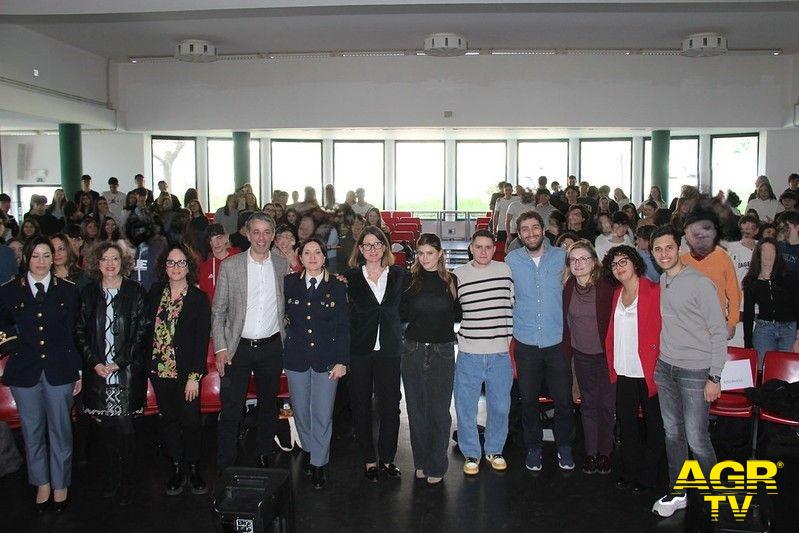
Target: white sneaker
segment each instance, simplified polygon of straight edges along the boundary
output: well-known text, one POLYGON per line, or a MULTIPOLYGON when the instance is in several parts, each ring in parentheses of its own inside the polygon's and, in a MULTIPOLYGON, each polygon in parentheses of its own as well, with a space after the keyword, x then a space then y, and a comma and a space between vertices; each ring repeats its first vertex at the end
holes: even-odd
POLYGON ((466 457, 463 469, 464 474, 469 475, 475 475, 479 473, 479 459, 472 457, 466 457))
POLYGON ((505 458, 500 454, 490 454, 485 456, 486 461, 490 464, 493 469, 497 471, 503 471, 507 469, 507 464, 505 458))
POLYGON ((673 515, 675 511, 687 508, 687 495, 683 493, 683 494, 676 496, 672 494, 667 494, 653 504, 652 512, 662 517, 668 517, 673 515))

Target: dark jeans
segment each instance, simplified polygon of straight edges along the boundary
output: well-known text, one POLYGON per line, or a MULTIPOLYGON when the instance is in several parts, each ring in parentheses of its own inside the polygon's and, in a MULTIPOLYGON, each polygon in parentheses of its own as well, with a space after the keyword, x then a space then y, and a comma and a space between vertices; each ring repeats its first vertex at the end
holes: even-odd
POLYGON ((226 367, 225 374, 221 379, 220 391, 221 409, 218 427, 218 466, 220 470, 234 464, 236 458, 239 426, 243 416, 243 409, 251 373, 255 376, 258 406, 256 452, 259 456, 274 452, 274 439, 277 429, 279 412, 276 398, 278 393, 283 364, 282 359, 282 343, 279 335, 275 335, 270 341, 255 348, 245 344, 239 344, 231 365, 226 367))
POLYGON ((674 486, 685 460, 689 459, 688 452, 689 448, 705 476, 709 475, 711 469, 716 463, 716 456, 711 441, 708 428, 709 404, 704 398, 704 388, 706 384, 709 369, 691 370, 671 365, 659 359, 656 364, 654 377, 658 390, 658 394, 664 428, 670 485, 674 486))
POLYGON ((452 398, 454 379, 454 343, 424 343, 405 339, 401 366, 410 430, 410 436, 415 468, 432 477, 444 477, 448 467, 447 453, 450 439, 451 421, 450 406, 452 398))
POLYGON ((646 382, 643 378, 632 378, 618 375, 616 386, 616 416, 619 428, 621 444, 622 475, 626 480, 635 481, 644 486, 649 487, 655 486, 660 465, 665 453, 663 422, 661 417, 658 396, 649 397, 646 382), (645 427, 645 439, 642 438, 638 417, 639 405, 643 412, 645 427))
POLYGON ((166 379, 153 376, 151 379, 156 395, 167 454, 176 462, 183 460, 190 463, 199 462, 201 449, 201 421, 199 396, 190 402, 185 401, 185 383, 177 379, 166 379))
POLYGON ((543 348, 527 345, 516 339, 515 355, 519 388, 521 396, 522 418, 525 443, 528 449, 542 447, 543 433, 540 416, 539 397, 545 379, 548 386, 549 393, 553 400, 555 409, 554 430, 556 446, 571 446, 573 427, 572 377, 570 365, 563 353, 561 343, 543 348))
POLYGON ((573 349, 574 366, 581 397, 580 411, 584 437, 585 450, 587 455, 610 455, 613 448, 613 436, 615 405, 615 389, 610 380, 606 357, 604 353, 596 354, 585 354, 573 349))
POLYGON ((400 412, 399 405, 401 397, 400 386, 400 357, 384 357, 377 352, 367 355, 355 355, 351 357, 349 372, 350 382, 351 405, 355 434, 360 446, 364 463, 378 462, 375 453, 372 422, 372 401, 373 393, 377 398, 377 408, 379 420, 378 455, 381 462, 392 463, 396 456, 400 412))

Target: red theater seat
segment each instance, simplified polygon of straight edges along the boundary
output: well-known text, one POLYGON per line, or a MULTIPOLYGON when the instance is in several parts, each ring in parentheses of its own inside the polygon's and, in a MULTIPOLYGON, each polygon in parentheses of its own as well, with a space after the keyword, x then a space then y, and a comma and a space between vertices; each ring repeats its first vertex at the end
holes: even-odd
MULTIPOLYGON (((720 397, 710 405, 710 413, 717 416, 740 418, 748 418, 752 416, 753 408, 752 404, 745 395, 743 389, 736 389, 722 392, 720 397)), ((757 353, 755 350, 735 347, 729 347, 727 351, 727 356, 726 361, 749 360, 753 385, 756 385, 757 377, 756 364, 757 366, 757 353)))
POLYGON ((415 235, 413 232, 403 231, 395 231, 391 233, 391 240, 394 242, 407 242, 411 247, 415 247, 415 235))
POLYGON ((393 213, 393 217, 396 221, 397 220, 404 218, 408 218, 412 216, 412 212, 402 211, 394 211, 393 213))
POLYGON ((410 223, 403 222, 399 222, 394 225, 393 231, 397 231, 410 232, 418 235, 420 231, 420 226, 410 223))
POLYGON ((406 265, 406 254, 403 252, 393 252, 393 253, 395 260, 395 264, 399 266, 405 267, 406 265))
MULTIPOLYGON (((16 428, 20 426, 20 420, 16 404, 9 388, 6 386, 0 383, 0 420, 5 421, 12 428, 16 428)), ((0 378, 2 376, 9 357, 4 358, 0 359, 0 378)))

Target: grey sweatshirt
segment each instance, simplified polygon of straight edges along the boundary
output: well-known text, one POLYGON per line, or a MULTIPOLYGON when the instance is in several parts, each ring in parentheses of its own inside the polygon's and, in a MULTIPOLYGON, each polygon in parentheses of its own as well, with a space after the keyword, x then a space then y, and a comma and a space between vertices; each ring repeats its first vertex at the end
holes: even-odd
POLYGON ((719 304, 715 287, 710 279, 706 277, 688 265, 675 278, 663 274, 660 279, 662 324, 660 350, 660 359, 673 366, 693 370, 709 369, 709 375, 720 375, 726 359, 727 339, 726 323, 719 304))

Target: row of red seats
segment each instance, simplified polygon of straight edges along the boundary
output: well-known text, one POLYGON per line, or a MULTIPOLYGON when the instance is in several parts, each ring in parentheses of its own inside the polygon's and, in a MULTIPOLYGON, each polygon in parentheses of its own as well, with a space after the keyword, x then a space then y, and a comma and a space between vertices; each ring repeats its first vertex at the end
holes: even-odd
MULTIPOLYGON (((220 395, 220 377, 215 364, 215 358, 211 341, 207 355, 207 373, 202 380, 200 390, 200 406, 202 414, 219 412, 221 408, 220 395)), ((11 428, 19 428, 20 422, 17 407, 9 388, 0 384, 0 420, 7 422, 11 428)), ((144 413, 145 417, 159 413, 155 394, 152 384, 148 381, 147 398, 144 413)), ((278 398, 289 399, 289 394, 287 378, 284 372, 281 376, 278 398)), ((247 393, 247 400, 256 399, 256 386, 254 376, 251 376, 247 393)), ((0 376, 1 378, 8 359, 3 357, 0 361, 0 376)))

